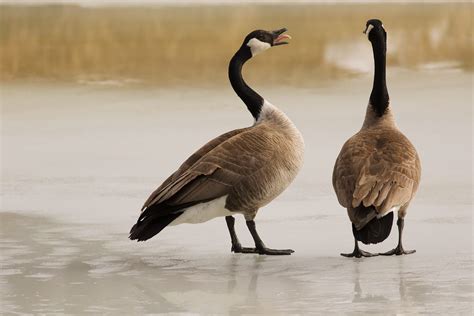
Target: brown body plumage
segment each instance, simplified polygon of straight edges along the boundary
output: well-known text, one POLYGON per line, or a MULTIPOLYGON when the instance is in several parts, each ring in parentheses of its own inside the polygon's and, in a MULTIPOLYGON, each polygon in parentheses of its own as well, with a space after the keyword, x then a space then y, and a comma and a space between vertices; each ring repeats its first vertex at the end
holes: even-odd
POLYGON ((142 210, 154 205, 162 203, 172 206, 187 204, 192 205, 226 196, 225 208, 230 211, 244 214, 247 220, 253 219, 258 209, 266 205, 284 190, 293 180, 300 168, 303 161, 303 140, 300 133, 284 113, 266 102, 263 108, 260 120, 252 127, 235 130, 224 134, 210 141, 184 162, 177 171, 170 176, 158 189, 154 191, 145 203, 142 210))
POLYGON ((390 106, 384 116, 378 118, 369 104, 364 124, 360 131, 350 138, 343 146, 336 161, 333 173, 333 184, 339 203, 346 208, 351 221, 358 229, 362 227, 375 217, 385 215, 388 211, 398 209, 399 217, 404 218, 409 204, 416 192, 419 184, 421 172, 421 165, 417 152, 411 143, 395 125, 393 116, 390 106), (373 211, 358 215, 357 209, 361 204, 365 207, 374 206, 373 211))

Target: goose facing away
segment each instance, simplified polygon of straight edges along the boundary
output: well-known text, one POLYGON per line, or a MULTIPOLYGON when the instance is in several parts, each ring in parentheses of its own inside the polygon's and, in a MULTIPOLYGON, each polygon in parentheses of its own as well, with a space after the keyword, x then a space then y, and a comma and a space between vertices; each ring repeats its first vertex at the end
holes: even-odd
POLYGON ((337 158, 333 172, 333 184, 339 203, 346 208, 352 225, 352 229, 355 240, 355 247, 353 253, 340 254, 347 257, 368 257, 376 255, 361 250, 358 246, 358 241, 368 244, 381 242, 389 236, 393 222, 393 212, 398 212, 397 224, 399 233, 398 247, 381 255, 397 255, 414 253, 415 250, 404 250, 402 243, 402 236, 407 209, 418 188, 421 172, 421 164, 415 148, 396 126, 389 100, 389 96, 386 84, 386 50, 387 36, 381 20, 372 19, 367 22, 365 33, 372 45, 375 65, 373 86, 363 125, 360 131, 350 138, 343 146, 337 158))
POLYGON ((294 251, 290 249, 279 250, 267 248, 257 233, 254 219, 259 209, 267 204, 286 189, 296 176, 303 162, 304 143, 301 134, 285 114, 267 101, 245 83, 241 73, 244 63, 254 56, 274 46, 288 44, 283 40, 291 38, 284 28, 272 32, 260 30, 254 31, 247 35, 241 46, 232 58, 229 65, 229 77, 232 87, 245 104, 255 120, 254 124, 250 127, 234 130, 217 137, 206 144, 187 159, 159 188, 154 191, 145 203, 137 222, 130 231, 130 240, 145 241, 157 234, 168 225, 172 226, 183 223, 201 223, 220 216, 225 216, 232 243, 231 251, 238 253, 254 253, 272 255, 289 255, 294 251), (244 215, 249 230, 255 242, 255 248, 243 248, 235 232, 234 225, 236 213, 244 215))

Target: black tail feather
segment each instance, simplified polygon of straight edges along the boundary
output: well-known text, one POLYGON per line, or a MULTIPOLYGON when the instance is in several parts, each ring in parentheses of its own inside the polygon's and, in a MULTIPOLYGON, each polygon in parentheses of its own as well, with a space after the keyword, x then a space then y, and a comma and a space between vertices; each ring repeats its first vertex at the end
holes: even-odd
POLYGON ((151 238, 157 234, 182 214, 184 213, 185 209, 197 204, 207 202, 213 199, 206 200, 194 201, 177 205, 171 205, 164 203, 148 206, 141 214, 136 224, 131 228, 129 237, 131 240, 144 241, 151 238))
POLYGON ((132 240, 143 241, 147 240, 151 238, 157 234, 178 217, 183 213, 182 212, 174 213, 168 214, 161 216, 154 214, 150 216, 140 217, 136 224, 131 228, 129 238, 132 240))
POLYGON ((372 220, 359 230, 358 231, 352 223, 353 234, 356 240, 363 242, 365 244, 376 244, 381 242, 385 240, 390 234, 393 223, 393 211, 380 218, 373 218, 372 220))

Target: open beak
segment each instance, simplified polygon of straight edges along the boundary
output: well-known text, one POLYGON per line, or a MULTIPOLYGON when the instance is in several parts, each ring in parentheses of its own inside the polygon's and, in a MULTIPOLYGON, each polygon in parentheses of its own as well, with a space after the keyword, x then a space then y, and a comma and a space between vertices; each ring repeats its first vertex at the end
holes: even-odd
POLYGON ((283 40, 287 39, 291 39, 291 36, 287 34, 282 34, 288 30, 285 28, 281 28, 283 29, 276 30, 272 32, 274 40, 273 41, 273 46, 288 44, 288 42, 283 40))

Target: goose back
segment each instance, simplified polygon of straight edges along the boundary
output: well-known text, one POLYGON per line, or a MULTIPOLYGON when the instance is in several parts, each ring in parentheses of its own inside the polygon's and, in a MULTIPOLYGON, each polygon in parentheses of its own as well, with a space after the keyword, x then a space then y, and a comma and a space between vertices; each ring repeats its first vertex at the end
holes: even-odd
MULTIPOLYGON (((382 216, 391 210, 398 209, 403 212, 417 191, 421 173, 421 165, 417 152, 409 140, 392 124, 381 124, 377 123, 364 125, 362 129, 344 144, 336 161, 333 173, 333 184, 339 203, 348 209, 349 213, 354 212, 359 205, 367 206, 374 206, 378 216, 382 216)), ((356 221, 357 215, 349 214, 350 218, 356 221)))

